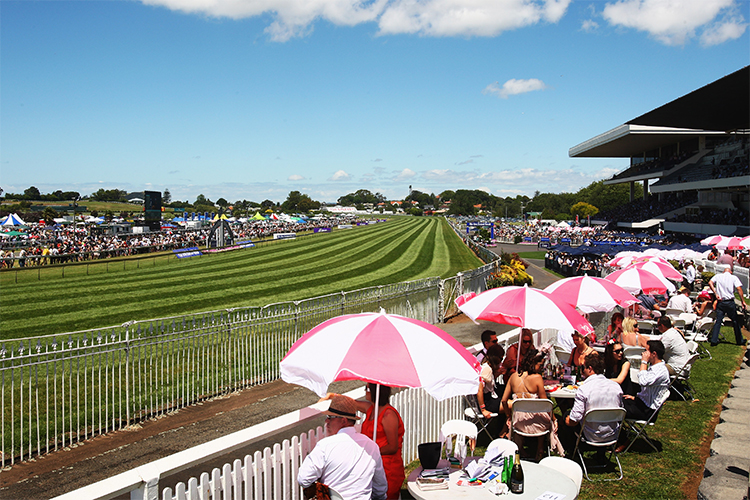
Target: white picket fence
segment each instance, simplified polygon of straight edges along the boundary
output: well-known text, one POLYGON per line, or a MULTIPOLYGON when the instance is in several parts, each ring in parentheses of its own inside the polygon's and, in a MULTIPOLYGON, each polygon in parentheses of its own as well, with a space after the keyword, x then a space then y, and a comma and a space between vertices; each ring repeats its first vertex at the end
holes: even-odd
MULTIPOLYGON (((318 441, 324 437, 323 427, 319 427, 301 435, 235 460, 211 471, 202 472, 198 477, 161 490, 160 479, 241 448, 301 422, 310 421, 321 415, 325 404, 319 403, 164 458, 60 496, 55 500, 77 500, 83 498, 94 500, 106 500, 130 493, 131 500, 240 500, 300 500, 303 494, 296 480, 299 466, 318 441)), ((438 402, 421 389, 406 389, 392 396, 391 403, 400 413, 404 422, 405 432, 402 453, 405 464, 417 459, 417 448, 420 443, 438 441, 440 425, 447 420, 463 418, 464 398, 459 396, 438 402)), ((354 398, 364 397, 364 387, 345 394, 354 398)))

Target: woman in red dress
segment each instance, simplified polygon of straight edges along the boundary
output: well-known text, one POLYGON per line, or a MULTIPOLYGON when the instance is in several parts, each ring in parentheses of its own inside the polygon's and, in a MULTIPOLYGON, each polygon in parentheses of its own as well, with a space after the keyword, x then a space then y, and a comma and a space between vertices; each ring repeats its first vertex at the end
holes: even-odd
MULTIPOLYGON (((378 416, 376 442, 379 447, 388 484, 388 499, 398 499, 405 477, 402 454, 404 430, 404 424, 397 410, 389 404, 391 392, 391 387, 381 385, 378 406, 378 416)), ((376 384, 368 383, 366 390, 367 401, 357 401, 359 410, 367 414, 361 426, 361 433, 372 438, 374 426, 374 402, 376 395, 376 384)))

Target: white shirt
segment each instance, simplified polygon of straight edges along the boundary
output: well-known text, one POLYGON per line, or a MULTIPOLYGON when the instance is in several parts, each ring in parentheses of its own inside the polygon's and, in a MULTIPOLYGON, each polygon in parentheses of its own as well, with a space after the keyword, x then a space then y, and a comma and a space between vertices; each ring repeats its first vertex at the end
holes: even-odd
POLYGON ((681 334, 672 327, 662 334, 660 338, 665 348, 664 361, 668 364, 678 373, 687 363, 690 357, 690 354, 685 341, 681 334))
MULTIPOLYGON (((574 404, 569 416, 572 421, 581 422, 588 411, 600 408, 622 408, 622 390, 620 384, 613 380, 607 378, 601 374, 595 374, 586 378, 576 393, 574 404)), ((583 431, 587 440, 595 442, 604 442, 613 439, 617 431, 617 426, 613 426, 608 423, 598 423, 594 424, 587 424, 583 431)))
POLYGON ((688 313, 692 312, 692 302, 689 297, 682 293, 680 293, 670 298, 667 308, 672 308, 681 310, 683 312, 688 313))
POLYGON ((660 362, 649 367, 648 370, 641 370, 638 377, 641 390, 637 395, 647 406, 656 411, 669 396, 669 388, 670 378, 668 370, 664 362, 660 362))
POLYGON ((318 481, 334 489, 346 500, 356 500, 385 499, 388 487, 379 448, 370 438, 358 432, 352 427, 343 427, 337 434, 322 439, 304 460, 298 472, 298 483, 304 488, 318 481))
POLYGON ((696 271, 695 267, 691 264, 685 269, 685 277, 688 282, 689 283, 693 283, 695 279, 696 275, 696 271))
POLYGON ((742 285, 738 277, 726 271, 715 275, 711 278, 710 282, 713 283, 719 300, 734 300, 734 289, 742 286, 742 285))

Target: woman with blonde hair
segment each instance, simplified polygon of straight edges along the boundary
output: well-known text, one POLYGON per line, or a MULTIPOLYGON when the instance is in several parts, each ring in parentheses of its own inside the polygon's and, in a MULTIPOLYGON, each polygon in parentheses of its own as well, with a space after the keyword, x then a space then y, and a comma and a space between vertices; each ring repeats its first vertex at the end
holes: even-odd
POLYGON ((638 346, 646 348, 648 339, 646 336, 639 333, 639 327, 637 322, 633 317, 628 317, 623 320, 622 326, 623 330, 622 337, 622 344, 629 346, 638 346))

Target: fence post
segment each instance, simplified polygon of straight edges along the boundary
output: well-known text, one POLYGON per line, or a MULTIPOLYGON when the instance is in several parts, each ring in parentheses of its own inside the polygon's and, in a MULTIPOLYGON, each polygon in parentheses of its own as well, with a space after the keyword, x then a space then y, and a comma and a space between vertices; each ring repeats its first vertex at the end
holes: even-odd
POLYGON ((457 273, 457 289, 456 293, 458 297, 459 296, 463 294, 464 278, 464 276, 462 272, 458 272, 460 273, 457 273))

